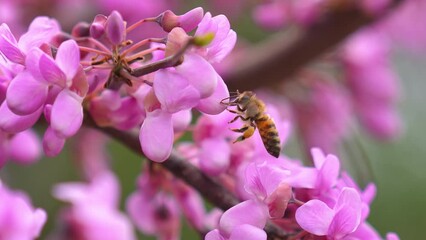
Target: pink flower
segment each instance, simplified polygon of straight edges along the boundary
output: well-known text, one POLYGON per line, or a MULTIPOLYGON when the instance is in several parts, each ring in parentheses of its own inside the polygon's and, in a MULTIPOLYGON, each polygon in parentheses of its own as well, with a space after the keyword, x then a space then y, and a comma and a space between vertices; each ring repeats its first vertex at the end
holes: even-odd
POLYGON ((95 240, 96 239, 136 239, 130 222, 127 217, 118 210, 119 186, 117 180, 113 174, 109 172, 105 172, 96 176, 89 184, 83 183, 65 183, 54 186, 53 195, 57 198, 64 201, 70 202, 71 206, 67 209, 62 217, 65 222, 70 225, 71 233, 64 233, 79 239, 95 240))
POLYGON ((266 234, 263 230, 267 220, 268 214, 267 206, 260 202, 253 200, 248 200, 238 204, 224 212, 220 220, 218 229, 214 229, 208 233, 205 238, 207 240, 221 240, 254 239, 266 239, 266 234))
POLYGON ((297 209, 295 217, 300 226, 305 230, 317 236, 326 236, 332 239, 342 239, 349 234, 355 231, 359 225, 361 220, 361 200, 357 190, 350 188, 343 188, 335 204, 332 209, 323 202, 319 200, 311 200, 306 203, 297 209))
POLYGON ((180 27, 186 31, 187 32, 189 32, 196 28, 202 19, 204 10, 200 7, 191 10, 184 14, 179 16, 175 15, 172 11, 168 10, 159 15, 156 20, 162 27, 164 31, 169 32, 174 28, 176 27, 180 27))
POLYGON ((207 47, 202 49, 201 55, 208 61, 211 63, 216 63, 222 61, 231 51, 234 48, 237 38, 235 31, 231 30, 229 20, 223 15, 219 15, 212 17, 211 13, 207 12, 202 20, 199 24, 194 36, 199 36, 210 33, 214 33, 214 39, 207 47))
POLYGON ((290 170, 283 169, 273 165, 266 161, 261 164, 252 163, 247 166, 246 171, 246 175, 245 188, 247 192, 260 201, 261 201, 267 205, 269 209, 269 215, 273 218, 282 218, 287 207, 288 202, 292 197, 292 191, 291 187, 286 180, 291 174, 290 170))
POLYGON ((333 152, 337 147, 338 142, 344 137, 347 132, 350 121, 350 105, 347 97, 342 88, 325 80, 320 79, 316 79, 316 75, 311 88, 307 99, 301 100, 294 103, 294 107, 297 123, 304 141, 308 148, 314 147, 318 147, 327 152, 333 152))
POLYGON ((132 220, 140 231, 146 234, 158 236, 161 239, 178 239, 180 231, 179 208, 177 202, 173 196, 161 190, 164 186, 168 186, 170 184, 169 180, 162 175, 163 171, 155 171, 153 172, 145 172, 138 178, 138 190, 132 194, 127 200, 126 204, 126 208, 132 220))
POLYGON ((322 0, 275 0, 273 1, 268 1, 265 3, 259 4, 255 9, 253 13, 253 17, 257 23, 263 27, 267 28, 272 30, 281 28, 293 22, 304 26, 308 26, 315 22, 319 17, 322 11, 322 5, 324 1, 322 0))
POLYGON ((2 154, 0 154, 0 166, 2 165, 1 163, 10 158, 12 160, 18 163, 23 164, 31 164, 37 161, 41 156, 41 146, 40 141, 36 133, 30 129, 11 135, 0 131, 0 147, 2 154), (3 157, 3 161, 1 160, 3 157))
POLYGON ((351 38, 346 45, 342 54, 343 61, 346 69, 346 75, 347 84, 354 100, 355 109, 358 113, 361 121, 365 126, 374 136, 385 139, 390 139, 397 136, 401 130, 401 123, 396 110, 396 103, 398 99, 398 78, 392 69, 389 60, 390 48, 389 41, 385 36, 381 35, 374 29, 367 29, 351 38))
POLYGON ((29 27, 28 31, 21 36, 18 42, 11 32, 7 24, 3 23, 0 27, 0 51, 12 62, 24 65, 25 63, 26 54, 31 50, 29 49, 36 47, 40 47, 44 43, 49 43, 53 37, 60 33, 60 29, 59 25, 56 21, 51 19, 47 17, 36 17, 32 22, 29 27))
POLYGON ((29 198, 23 193, 9 190, 7 187, 0 182, 0 236, 4 239, 35 239, 40 235, 42 227, 46 223, 47 216, 45 211, 39 208, 35 209, 32 207, 29 198))

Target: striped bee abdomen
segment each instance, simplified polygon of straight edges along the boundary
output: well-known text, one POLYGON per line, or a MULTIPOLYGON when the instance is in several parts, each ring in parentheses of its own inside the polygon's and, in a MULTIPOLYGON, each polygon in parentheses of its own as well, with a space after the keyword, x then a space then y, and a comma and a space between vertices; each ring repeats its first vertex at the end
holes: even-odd
POLYGON ((255 120, 255 123, 259 130, 260 135, 264 145, 268 153, 277 158, 278 158, 279 154, 280 154, 281 148, 280 140, 277 129, 273 120, 266 114, 255 120))

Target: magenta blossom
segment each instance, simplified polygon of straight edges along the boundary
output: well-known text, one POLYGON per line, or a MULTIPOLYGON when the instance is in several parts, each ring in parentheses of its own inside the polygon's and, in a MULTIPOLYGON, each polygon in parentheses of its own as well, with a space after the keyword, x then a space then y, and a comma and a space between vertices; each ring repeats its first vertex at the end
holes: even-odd
POLYGON ((323 202, 319 200, 311 200, 306 203, 297 209, 295 218, 303 229, 317 236, 326 236, 331 239, 342 239, 349 234, 355 231, 359 225, 361 220, 361 200, 357 191, 351 188, 343 188, 335 204, 332 209, 323 202))
POLYGON ((393 71, 389 60, 390 52, 390 43, 386 36, 379 33, 374 28, 365 30, 352 37, 346 44, 342 53, 342 57, 346 72, 346 82, 352 95, 355 109, 358 113, 361 121, 368 130, 375 136, 384 139, 390 139, 398 136, 401 130, 401 123, 398 115, 396 111, 396 105, 399 96, 398 87, 398 77, 393 71))
POLYGON ((6 133, 0 130, 0 168, 5 164, 7 160, 11 160, 18 163, 23 164, 30 164, 36 162, 41 156, 41 145, 38 136, 33 130, 29 129, 22 132, 16 134, 12 134, 6 133))
POLYGON ((12 191, 0 182, 0 238, 5 239, 35 239, 40 235, 42 228, 46 221, 47 216, 45 211, 41 209, 34 209, 31 205, 30 200, 24 193, 20 192, 12 191))
MULTIPOLYGON (((168 68, 160 70, 156 73, 153 82, 153 92, 147 95, 146 101, 151 102, 146 105, 147 116, 142 126, 140 133, 141 147, 145 154, 152 160, 160 162, 166 160, 170 154, 173 142, 173 137, 174 133, 171 119, 174 114, 194 108, 209 114, 217 114, 224 110, 225 106, 220 104, 220 100, 229 96, 228 90, 222 79, 215 71, 210 62, 220 61, 228 54, 235 44, 236 38, 235 32, 230 29, 228 20, 223 16, 219 16, 212 18, 210 13, 207 13, 199 25, 195 35, 207 34, 210 33, 216 34, 214 40, 204 48, 197 49, 184 54, 184 59, 183 63, 173 68, 168 68)), ((173 53, 183 46, 189 37, 182 28, 175 27, 169 34, 165 57, 173 53)))
POLYGON ((259 240, 266 239, 266 234, 263 230, 268 216, 268 211, 266 206, 262 203, 252 200, 247 200, 247 201, 240 203, 229 209, 225 212, 220 219, 218 228, 211 231, 206 235, 205 240, 236 240, 240 239, 259 240))
POLYGON ((131 224, 127 217, 118 210, 119 190, 119 186, 116 178, 111 172, 105 172, 96 176, 89 184, 83 183, 65 183, 54 186, 53 195, 57 198, 71 203, 71 205, 64 213, 61 220, 65 222, 72 229, 72 233, 63 233, 68 235, 70 234, 76 239, 85 239, 89 240, 102 239, 136 239, 133 232, 131 224))

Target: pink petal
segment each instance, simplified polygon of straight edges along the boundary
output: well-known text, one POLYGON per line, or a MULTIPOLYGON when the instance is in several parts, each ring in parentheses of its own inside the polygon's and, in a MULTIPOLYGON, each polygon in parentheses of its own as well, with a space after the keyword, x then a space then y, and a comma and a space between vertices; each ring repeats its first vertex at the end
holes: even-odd
POLYGON ((59 137, 66 138, 73 136, 80 128, 82 124, 83 118, 82 98, 75 93, 66 89, 65 89, 58 95, 52 107, 50 120, 52 129, 57 133, 59 137))
POLYGON ((241 239, 248 240, 266 240, 267 236, 266 232, 262 229, 253 226, 248 224, 244 224, 238 226, 233 229, 229 238, 229 240, 243 240, 241 239))
POLYGON ((377 189, 376 185, 373 183, 369 183, 365 188, 361 196, 362 202, 366 203, 366 204, 370 205, 373 200, 374 199, 376 195, 377 189))
POLYGON ((226 16, 222 14, 215 16, 211 19, 216 26, 217 24, 217 30, 215 33, 215 38, 214 38, 212 43, 211 44, 212 46, 216 46, 219 44, 227 37, 230 30, 230 23, 226 16))
POLYGON ((23 51, 27 53, 31 48, 40 46, 44 43, 48 43, 53 37, 61 32, 59 23, 55 20, 48 17, 43 16, 41 17, 36 17, 31 23, 27 32, 20 37, 19 42, 19 46, 23 51))
POLYGON ((74 40, 69 40, 64 42, 59 46, 55 60, 57 65, 62 71, 66 76, 66 79, 69 80, 73 79, 77 72, 80 66, 80 52, 79 48, 77 44, 74 40))
POLYGON ((48 92, 48 85, 42 82, 38 81, 31 76, 29 72, 23 71, 14 78, 11 82, 8 88, 6 98, 9 109, 13 111, 15 114, 22 115, 28 115, 38 110, 45 102, 47 98, 48 92))
POLYGON ((386 240, 397 240, 401 239, 399 237, 396 233, 390 232, 391 233, 387 233, 386 238, 386 240))
POLYGON ((40 72, 44 79, 49 82, 49 83, 58 85, 62 87, 66 87, 66 76, 64 72, 57 66, 54 60, 46 55, 42 55, 40 58, 39 64, 40 68, 40 72))
POLYGON ((344 187, 339 196, 336 204, 334 208, 335 216, 329 227, 328 235, 333 236, 340 238, 350 233, 354 232, 359 225, 361 220, 361 216, 362 204, 359 194, 354 188, 350 188, 344 187))
POLYGON ((175 72, 167 70, 159 70, 156 75, 153 88, 158 99, 161 104, 163 109, 167 110, 168 112, 173 113, 183 110, 192 108, 198 104, 200 96, 199 92, 192 86, 188 82, 183 76, 175 72))
POLYGON ((334 218, 330 225, 327 235, 333 237, 333 239, 341 239, 345 236, 355 231, 358 227, 360 223, 361 213, 360 209, 356 209, 347 207, 349 208, 343 208, 335 214, 334 218))
POLYGON ((314 164, 317 169, 320 169, 324 163, 325 161, 325 157, 326 157, 323 151, 319 148, 313 147, 315 148, 311 148, 311 152, 310 150, 314 163, 314 164))
POLYGON ((235 31, 231 30, 230 30, 226 38, 215 48, 210 48, 208 54, 207 58, 209 62, 213 63, 220 62, 232 51, 236 43, 237 39, 237 35, 235 31))
POLYGON ((97 39, 101 37, 105 32, 105 24, 107 20, 107 18, 105 15, 99 14, 97 15, 96 15, 91 25, 90 26, 90 34, 92 37, 97 39))
POLYGON ((273 218, 281 218, 283 217, 288 204, 288 203, 293 196, 293 194, 291 186, 286 183, 281 183, 275 190, 275 191, 270 194, 266 201, 268 205, 269 211, 270 216, 273 218))
POLYGON ((139 138, 141 144, 142 150, 147 157, 152 160, 158 162, 162 162, 166 160, 170 155, 172 150, 174 133, 173 130, 172 119, 171 114, 161 110, 157 109, 152 112, 148 113, 146 118, 141 128, 139 138))
POLYGON ((174 132, 182 132, 186 130, 189 126, 191 122, 192 118, 192 113, 190 109, 186 110, 180 111, 172 115, 172 117, 174 132))
POLYGON ((0 109, 0 129, 4 130, 5 132, 12 133, 16 133, 20 132, 29 128, 35 124, 39 118, 43 110, 43 108, 38 109, 38 110, 31 114, 24 116, 20 116, 13 113, 7 106, 6 100, 1 104, 0 109))
POLYGON ((38 137, 33 130, 27 130, 22 132, 18 133, 10 139, 9 146, 10 157, 15 161, 24 164, 29 164, 33 163, 39 159, 41 155, 41 146, 40 141, 38 137))
POLYGON ((109 40, 110 40, 113 45, 119 45, 125 38, 125 33, 126 31, 124 22, 121 15, 117 11, 113 11, 108 17, 108 18, 105 25, 106 25, 106 30, 105 30, 109 40))
POLYGON ((25 56, 17 46, 15 42, 15 44, 9 39, 4 35, 2 35, 4 34, 0 35, 0 52, 7 58, 12 62, 24 65, 25 61, 25 56))
POLYGON ((353 188, 345 187, 342 190, 334 207, 335 212, 339 211, 344 208, 352 208, 360 210, 361 208, 361 201, 360 196, 357 190, 353 188))
POLYGON ((222 100, 229 97, 229 93, 227 85, 224 82, 222 78, 218 75, 217 76, 217 85, 216 89, 212 95, 206 98, 200 100, 199 104, 196 107, 198 110, 204 113, 214 115, 218 114, 222 112, 226 109, 226 105, 222 104, 221 103, 222 100))
POLYGON ((197 229, 202 229, 205 227, 204 222, 206 213, 205 212, 204 202, 202 198, 199 193, 185 186, 181 187, 178 187, 183 189, 178 189, 176 195, 177 199, 180 203, 181 209, 187 220, 191 225, 197 229))
POLYGON ((334 215, 334 211, 328 207, 325 203, 319 200, 311 200, 306 203, 297 209, 295 216, 296 220, 303 229, 311 233, 316 235, 321 236, 327 235, 329 227, 332 221, 334 215))
POLYGON ((47 214, 45 210, 41 209, 37 208, 39 209, 35 209, 34 214, 33 212, 32 219, 33 225, 31 230, 30 231, 32 236, 37 237, 39 236, 43 227, 47 220, 47 214))
POLYGON ((317 179, 316 188, 319 190, 328 190, 336 184, 337 180, 340 170, 340 164, 339 160, 336 156, 332 155, 327 155, 325 162, 318 173, 318 177, 317 179))
POLYGON ((176 71, 186 78, 190 84, 200 93, 201 98, 206 98, 212 95, 216 89, 217 85, 217 74, 213 67, 205 59, 198 55, 194 53, 185 54, 184 62, 180 65, 176 67, 176 71))
POLYGON ((156 226, 155 219, 152 217, 154 209, 147 199, 141 194, 139 192, 135 192, 128 197, 126 204, 126 209, 130 217, 136 226, 140 229, 147 234, 155 234, 156 226))
POLYGON ((198 7, 191 10, 180 16, 179 17, 180 27, 184 29, 187 32, 189 32, 196 28, 197 26, 201 21, 203 17, 204 12, 203 8, 199 7, 198 7))
POLYGON ((50 128, 52 127, 48 127, 44 135, 43 140, 43 149, 46 156, 50 157, 54 157, 58 155, 61 151, 63 148, 65 143, 65 139, 63 138, 58 137, 55 132, 50 128))
POLYGON ((45 54, 47 58, 47 54, 43 52, 40 48, 32 48, 27 54, 27 56, 25 60, 25 64, 26 68, 31 74, 35 79, 41 82, 47 82, 42 75, 40 71, 40 66, 39 64, 41 56, 45 54))
MULTIPOLYGON (((9 40, 13 45, 17 45, 17 43, 16 39, 12 33, 9 27, 6 23, 2 23, 0 26, 0 36, 4 37, 4 38, 9 40)), ((1 47, 0 49, 1 51, 1 47)))
POLYGON ((230 158, 231 150, 229 144, 226 140, 221 138, 217 139, 212 138, 210 139, 206 139, 202 141, 201 146, 199 158, 200 169, 205 173, 212 176, 217 176, 226 171, 230 164, 230 158))
POLYGON ((114 208, 118 206, 119 186, 117 180, 115 176, 112 172, 106 171, 95 176, 89 184, 85 183, 75 182, 63 183, 56 185, 53 190, 53 195, 60 200, 69 202, 75 204, 87 204, 93 202, 100 204, 107 207, 114 208))
POLYGON ((227 240, 223 237, 222 237, 218 229, 214 229, 207 233, 204 239, 205 240, 227 240))
POLYGON ((89 83, 86 77, 86 73, 84 71, 82 66, 80 65, 79 65, 76 71, 77 71, 74 77, 74 78, 68 80, 67 84, 68 84, 72 85, 68 88, 73 91, 76 92, 79 96, 84 97, 85 97, 89 90, 89 83))
POLYGON ((209 33, 216 33, 218 28, 216 24, 214 24, 212 20, 212 16, 210 12, 207 12, 204 16, 202 20, 198 25, 198 27, 195 33, 196 36, 201 35, 203 35, 209 33))
POLYGON ((242 202, 227 210, 222 216, 219 223, 221 233, 226 237, 229 237, 235 227, 244 224, 248 224, 261 229, 265 226, 268 216, 268 210, 266 205, 257 201, 253 200, 249 200, 242 202))

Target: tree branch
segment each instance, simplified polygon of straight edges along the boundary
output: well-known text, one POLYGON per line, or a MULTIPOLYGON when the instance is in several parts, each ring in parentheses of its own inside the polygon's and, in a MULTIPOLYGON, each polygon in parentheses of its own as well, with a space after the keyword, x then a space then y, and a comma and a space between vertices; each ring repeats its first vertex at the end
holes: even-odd
POLYGON ((252 48, 245 56, 244 60, 235 65, 226 73, 222 76, 226 82, 230 91, 241 90, 239 91, 250 90, 280 82, 296 73, 299 69, 315 59, 328 50, 333 48, 351 34, 366 25, 381 19, 404 0, 393 0, 391 6, 381 14, 377 16, 373 16, 358 8, 339 9, 331 12, 322 17, 320 21, 314 24, 304 31, 299 31, 293 34, 288 34, 285 32, 278 33, 267 40, 252 48))
MULTIPOLYGON (((197 168, 184 159, 177 153, 173 151, 168 159, 160 164, 175 176, 181 179, 194 188, 207 200, 224 211, 236 205, 240 202, 234 195, 221 185, 216 182, 202 172, 197 168)), ((145 157, 141 149, 138 137, 134 134, 122 131, 109 127, 99 127, 93 120, 88 112, 85 112, 84 125, 97 129, 113 138, 139 155, 145 157)), ((285 231, 273 224, 267 223, 265 230, 272 239, 287 239, 288 235, 285 231)))

